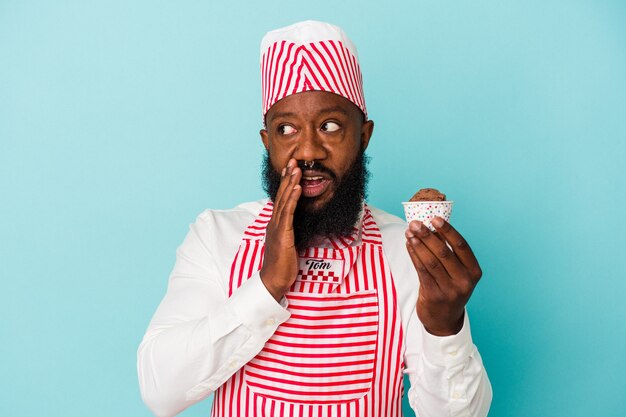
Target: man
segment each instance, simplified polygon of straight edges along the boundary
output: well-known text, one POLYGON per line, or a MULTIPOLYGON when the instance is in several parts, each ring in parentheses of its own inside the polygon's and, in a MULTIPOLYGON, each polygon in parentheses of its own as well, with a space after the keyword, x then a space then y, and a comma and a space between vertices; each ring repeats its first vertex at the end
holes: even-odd
POLYGON ((199 216, 179 249, 166 296, 156 312, 138 351, 138 372, 143 399, 157 416, 171 416, 214 393, 212 416, 400 416, 404 372, 410 376, 409 402, 419 416, 486 416, 491 399, 491 388, 478 353, 472 342, 465 306, 481 274, 479 265, 462 236, 441 218, 434 221, 437 235, 416 221, 410 224, 363 203, 367 173, 364 154, 373 132, 373 122, 367 118, 356 48, 339 27, 309 20, 267 33, 261 44, 261 58, 264 128, 260 133, 267 152, 264 165, 264 183, 270 200, 243 204, 232 210, 207 210, 199 216))

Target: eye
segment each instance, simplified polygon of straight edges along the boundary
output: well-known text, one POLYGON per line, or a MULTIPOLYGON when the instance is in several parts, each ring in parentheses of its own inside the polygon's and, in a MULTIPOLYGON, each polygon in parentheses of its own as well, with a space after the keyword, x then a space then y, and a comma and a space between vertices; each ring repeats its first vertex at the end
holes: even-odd
POLYGON ((296 129, 292 126, 288 125, 280 125, 277 130, 278 130, 278 133, 282 135, 289 135, 295 133, 296 133, 296 129))
POLYGON ((333 132, 338 131, 341 127, 338 123, 331 121, 327 121, 322 124, 321 129, 322 131, 329 132, 333 132))

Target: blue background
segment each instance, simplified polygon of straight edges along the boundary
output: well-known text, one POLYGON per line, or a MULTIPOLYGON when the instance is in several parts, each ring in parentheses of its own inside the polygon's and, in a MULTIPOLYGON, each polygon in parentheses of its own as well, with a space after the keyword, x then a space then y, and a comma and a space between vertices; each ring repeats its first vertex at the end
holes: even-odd
MULTIPOLYGON (((495 392, 490 416, 622 416, 626 407, 626 292, 624 194, 626 147, 626 7, 625 1, 326 1, 306 2, 120 1, 0 1, 0 370, 0 416, 149 416, 140 399, 136 374, 136 348, 165 290, 176 252, 190 224, 204 208, 225 208, 263 196, 259 179, 261 157, 259 43, 265 31, 310 18, 329 21, 343 27, 359 48, 369 112, 377 125, 369 150, 371 164, 370 203, 402 216, 401 202, 422 186, 442 188, 456 203, 452 221, 471 242, 485 274, 469 305, 475 343, 479 346, 495 392)), ((209 401, 188 409, 183 416, 208 416, 209 401)))

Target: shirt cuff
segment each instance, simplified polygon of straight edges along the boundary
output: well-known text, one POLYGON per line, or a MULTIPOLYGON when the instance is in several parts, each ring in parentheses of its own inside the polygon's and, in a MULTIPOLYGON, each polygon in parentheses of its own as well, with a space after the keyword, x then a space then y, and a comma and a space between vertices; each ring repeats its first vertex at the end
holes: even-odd
POLYGON ((229 299, 229 305, 245 327, 254 334, 259 335, 267 339, 274 333, 278 326, 287 320, 290 316, 290 312, 286 309, 287 305, 287 301, 284 297, 279 304, 269 292, 261 280, 258 271, 242 284, 232 295, 229 299))
POLYGON ((464 320, 462 329, 457 334, 448 336, 437 336, 430 334, 421 324, 424 357, 430 363, 434 365, 450 368, 465 362, 472 353, 473 349, 473 344, 467 311, 464 312, 464 320))

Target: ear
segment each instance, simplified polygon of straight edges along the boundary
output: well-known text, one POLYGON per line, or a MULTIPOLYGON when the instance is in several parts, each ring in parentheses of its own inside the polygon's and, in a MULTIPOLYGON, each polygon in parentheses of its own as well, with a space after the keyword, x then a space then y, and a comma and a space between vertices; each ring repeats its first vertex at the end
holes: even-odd
POLYGON ((269 144, 268 133, 266 129, 261 129, 259 133, 260 133, 261 139, 266 150, 267 151, 269 152, 269 144))
POLYGON ((373 120, 368 120, 363 123, 361 130, 361 142, 362 150, 364 151, 367 147, 369 143, 369 141, 373 133, 374 128, 374 124, 373 120))

